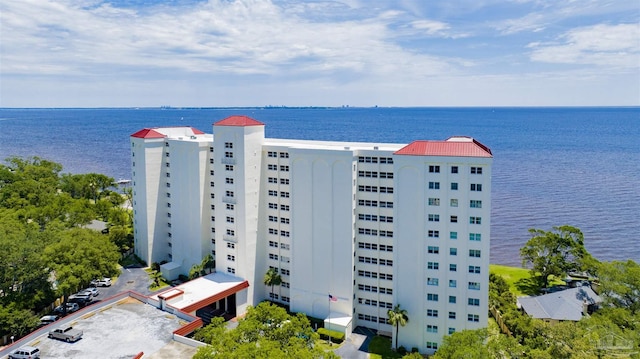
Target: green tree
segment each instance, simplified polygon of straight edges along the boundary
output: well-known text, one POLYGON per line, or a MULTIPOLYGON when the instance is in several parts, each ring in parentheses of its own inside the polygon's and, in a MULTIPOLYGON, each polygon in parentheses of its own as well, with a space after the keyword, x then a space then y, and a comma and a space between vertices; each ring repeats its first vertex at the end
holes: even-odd
POLYGON ((62 232, 59 240, 45 248, 44 257, 49 267, 54 273, 57 283, 58 290, 65 295, 71 294, 82 286, 86 285, 94 278, 106 276, 112 276, 117 273, 116 266, 120 256, 118 249, 108 238, 92 230, 80 228, 76 228, 62 232))
POLYGON ((586 250, 584 246, 584 238, 582 232, 577 228, 568 225, 552 227, 554 231, 545 231, 538 229, 529 229, 532 237, 520 251, 521 256, 523 261, 523 265, 530 265, 531 269, 532 277, 538 277, 543 288, 548 287, 549 279, 550 275, 563 276, 569 271, 574 270, 590 270, 595 261, 586 250))
POLYGON ((632 260, 625 261, 601 262, 597 272, 599 279, 599 292, 605 298, 608 303, 621 307, 630 309, 631 314, 640 313, 640 265, 632 260))
POLYGON ((271 287, 271 296, 273 299, 274 286, 276 285, 280 285, 282 282, 282 278, 280 274, 278 273, 278 269, 276 268, 269 268, 269 269, 266 273, 263 280, 264 284, 271 287))
POLYGON ((487 333, 486 329, 479 329, 477 330, 463 330, 444 337, 442 345, 438 349, 434 356, 434 359, 455 359, 459 358, 478 359, 486 359, 490 358, 489 351, 485 344, 487 337, 487 333))
POLYGON ((401 309, 400 304, 396 304, 394 308, 387 311, 389 323, 396 328, 395 349, 399 348, 397 347, 398 343, 399 327, 407 324, 409 320, 408 313, 405 309, 401 309))
POLYGON ((258 306, 249 308, 246 315, 234 330, 227 330, 219 319, 208 326, 199 330, 195 335, 198 339, 205 341, 209 345, 200 348, 194 357, 196 359, 223 358, 265 358, 300 358, 304 359, 337 358, 333 352, 325 352, 314 344, 318 339, 318 335, 313 331, 307 318, 302 313, 292 317, 282 308, 267 302, 262 302, 258 306))
POLYGON ((7 306, 0 305, 0 336, 8 335, 12 335, 19 338, 27 334, 36 328, 39 322, 38 318, 28 309, 20 309, 16 303, 12 303, 7 306))

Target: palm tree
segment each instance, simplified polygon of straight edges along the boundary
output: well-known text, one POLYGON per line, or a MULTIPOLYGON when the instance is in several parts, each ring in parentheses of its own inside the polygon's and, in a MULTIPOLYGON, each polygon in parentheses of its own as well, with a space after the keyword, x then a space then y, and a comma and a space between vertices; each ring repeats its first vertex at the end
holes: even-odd
POLYGON ((275 285, 280 285, 282 282, 282 278, 280 274, 278 273, 278 269, 274 268, 270 268, 266 273, 264 277, 264 284, 270 286, 271 286, 271 298, 273 298, 273 290, 275 285))
POLYGON ((388 311, 387 316, 388 314, 388 320, 390 324, 396 327, 396 334, 395 349, 397 349, 398 337, 399 326, 404 326, 408 323, 409 319, 408 314, 406 310, 400 308, 400 304, 396 304, 394 308, 388 311))
POLYGON ((201 262, 201 266, 203 270, 203 276, 205 271, 209 274, 211 273, 214 268, 215 270, 215 261, 212 255, 208 254, 201 262))

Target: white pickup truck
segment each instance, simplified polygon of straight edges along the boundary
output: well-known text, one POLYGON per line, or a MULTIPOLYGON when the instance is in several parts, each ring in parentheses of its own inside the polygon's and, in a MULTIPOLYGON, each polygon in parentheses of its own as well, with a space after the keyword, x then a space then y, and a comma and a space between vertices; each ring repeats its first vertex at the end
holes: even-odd
POLYGON ((62 326, 49 332, 48 337, 66 341, 67 342, 74 342, 82 338, 83 332, 82 330, 75 329, 71 326, 62 326))

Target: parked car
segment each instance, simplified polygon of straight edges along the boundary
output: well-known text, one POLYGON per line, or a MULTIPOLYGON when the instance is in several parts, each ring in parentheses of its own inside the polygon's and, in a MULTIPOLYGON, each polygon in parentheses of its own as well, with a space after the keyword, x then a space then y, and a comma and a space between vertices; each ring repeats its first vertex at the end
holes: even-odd
POLYGON ((95 287, 89 287, 85 289, 84 289, 78 293, 80 294, 85 294, 89 293, 94 297, 99 295, 99 290, 95 287))
POLYGON ((49 338, 63 340, 67 342, 74 342, 82 338, 83 332, 82 330, 74 329, 71 325, 66 325, 50 331, 48 335, 49 338))
POLYGON ((39 349, 31 346, 24 346, 12 352, 8 357, 10 359, 33 359, 40 358, 40 353, 39 349))
MULTIPOLYGON (((68 313, 72 313, 80 309, 79 305, 76 303, 68 303, 70 302, 66 303, 66 312, 68 313)), ((54 313, 59 314, 64 314, 64 309, 63 305, 58 305, 53 311, 54 313)))
POLYGON ((95 287, 107 287, 111 286, 111 278, 102 278, 100 279, 93 279, 95 280, 91 281, 91 285, 95 287))
POLYGON ((56 315, 47 315, 40 318, 40 326, 44 326, 52 323, 58 320, 60 316, 56 315))
POLYGON ((76 303, 82 307, 83 307, 89 304, 93 299, 93 297, 91 293, 83 293, 81 294, 76 294, 72 295, 68 298, 68 302, 72 303, 76 303))

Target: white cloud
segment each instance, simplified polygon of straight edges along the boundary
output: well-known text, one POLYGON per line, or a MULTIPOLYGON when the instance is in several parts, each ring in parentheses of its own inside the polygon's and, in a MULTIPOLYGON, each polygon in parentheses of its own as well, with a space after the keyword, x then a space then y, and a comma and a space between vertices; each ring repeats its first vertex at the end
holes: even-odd
POLYGON ((636 24, 624 24, 612 25, 600 24, 592 26, 573 29, 560 36, 558 43, 542 43, 538 42, 529 44, 532 49, 531 57, 533 61, 552 63, 596 65, 600 66, 636 69, 640 66, 640 26, 636 24))

